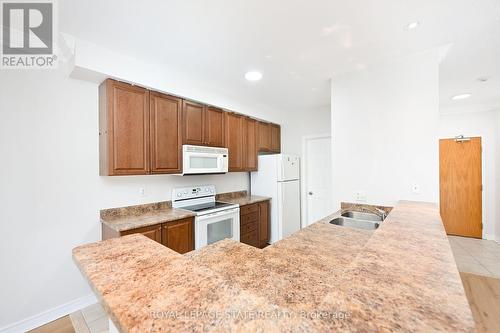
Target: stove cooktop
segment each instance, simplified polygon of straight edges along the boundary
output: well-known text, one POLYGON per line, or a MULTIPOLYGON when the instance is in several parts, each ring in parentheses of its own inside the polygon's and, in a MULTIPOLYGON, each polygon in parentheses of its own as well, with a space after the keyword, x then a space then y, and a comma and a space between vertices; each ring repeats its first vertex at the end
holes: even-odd
POLYGON ((214 202, 200 204, 189 206, 182 207, 182 209, 192 211, 197 213, 201 212, 205 212, 210 210, 222 208, 230 206, 234 206, 235 204, 223 202, 216 201, 214 202))

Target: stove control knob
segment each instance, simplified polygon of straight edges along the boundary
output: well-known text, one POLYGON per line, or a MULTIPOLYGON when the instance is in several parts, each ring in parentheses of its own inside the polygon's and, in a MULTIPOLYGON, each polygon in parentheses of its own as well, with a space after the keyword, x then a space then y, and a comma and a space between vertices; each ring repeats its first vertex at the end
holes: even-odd
POLYGON ((177 197, 181 197, 183 195, 181 193, 177 193, 177 197))

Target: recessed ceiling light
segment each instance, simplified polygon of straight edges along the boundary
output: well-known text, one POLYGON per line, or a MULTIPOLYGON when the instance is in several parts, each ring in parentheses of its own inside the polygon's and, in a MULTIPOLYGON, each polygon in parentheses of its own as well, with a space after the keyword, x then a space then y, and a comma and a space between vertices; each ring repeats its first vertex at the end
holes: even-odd
POLYGON ((451 99, 454 100, 459 100, 466 99, 472 96, 471 95, 470 93, 462 93, 464 94, 459 94, 452 97, 451 99))
POLYGON ((420 22, 419 21, 416 21, 412 22, 406 25, 406 29, 408 30, 412 30, 417 28, 420 24, 420 22))
POLYGON ((245 74, 245 78, 249 81, 258 81, 262 79, 263 75, 261 72, 257 71, 253 70, 255 71, 249 71, 245 74))
POLYGON ((489 80, 491 78, 488 76, 483 76, 476 79, 480 82, 485 82, 489 80))

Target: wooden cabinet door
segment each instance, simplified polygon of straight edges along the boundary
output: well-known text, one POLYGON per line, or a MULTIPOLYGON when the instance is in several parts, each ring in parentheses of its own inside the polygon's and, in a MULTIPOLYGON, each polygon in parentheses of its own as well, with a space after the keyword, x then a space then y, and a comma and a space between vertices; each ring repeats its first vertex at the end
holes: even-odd
POLYGON ((182 129, 181 125, 182 115, 182 100, 178 98, 154 92, 150 92, 150 122, 151 144, 151 171, 156 174, 181 173, 182 157, 182 129))
POLYGON ((204 133, 205 111, 205 106, 197 103, 188 101, 183 101, 183 143, 193 145, 204 145, 204 133))
POLYGON ((208 107, 205 112, 205 127, 204 132, 205 136, 204 143, 209 146, 218 147, 224 147, 224 111, 220 109, 212 107, 208 107))
POLYGON ((149 91, 143 88, 108 79, 100 85, 100 175, 140 175, 149 173, 150 169, 149 140, 149 91))
POLYGON ((194 250, 194 236, 193 229, 194 219, 192 218, 182 219, 182 220, 164 223, 162 229, 162 243, 169 248, 177 252, 182 254, 194 250))
POLYGON ((265 247, 269 241, 270 224, 269 222, 270 216, 270 212, 269 201, 264 201, 259 203, 259 247, 265 247))
POLYGON ((258 150, 260 151, 267 152, 271 151, 271 128, 269 123, 261 122, 259 120, 258 125, 258 150))
POLYGON ((278 153, 280 153, 281 149, 280 125, 272 124, 271 125, 271 151, 278 153))
POLYGON ((249 118, 244 118, 243 133, 243 153, 244 158, 243 169, 246 171, 257 171, 257 158, 258 154, 257 147, 257 121, 249 118))
POLYGON ((162 239, 161 230, 162 230, 161 225, 152 225, 154 226, 149 226, 130 230, 124 231, 119 235, 123 236, 133 234, 140 233, 149 238, 159 243, 162 243, 162 239))
POLYGON ((229 113, 225 112, 225 128, 226 134, 225 138, 229 156, 228 159, 229 160, 228 165, 229 171, 243 171, 243 135, 242 131, 243 127, 243 119, 244 119, 241 115, 229 113))

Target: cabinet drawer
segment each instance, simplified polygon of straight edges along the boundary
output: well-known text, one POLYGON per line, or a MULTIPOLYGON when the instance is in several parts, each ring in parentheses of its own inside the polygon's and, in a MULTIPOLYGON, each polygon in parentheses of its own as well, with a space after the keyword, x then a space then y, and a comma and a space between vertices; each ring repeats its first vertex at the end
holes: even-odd
POLYGON ((247 234, 253 231, 257 230, 258 226, 258 221, 254 221, 254 222, 249 223, 242 225, 241 224, 240 230, 240 234, 245 235, 243 234, 247 234))
POLYGON ((244 215, 255 212, 258 212, 259 209, 258 204, 251 204, 249 205, 241 206, 240 209, 240 215, 244 215))
POLYGON ((256 230, 249 233, 243 234, 240 237, 240 242, 253 246, 257 247, 258 245, 258 234, 257 230, 256 230))
POLYGON ((254 222, 258 222, 259 217, 259 213, 258 212, 254 212, 249 214, 243 215, 240 216, 240 225, 243 225, 254 222))

